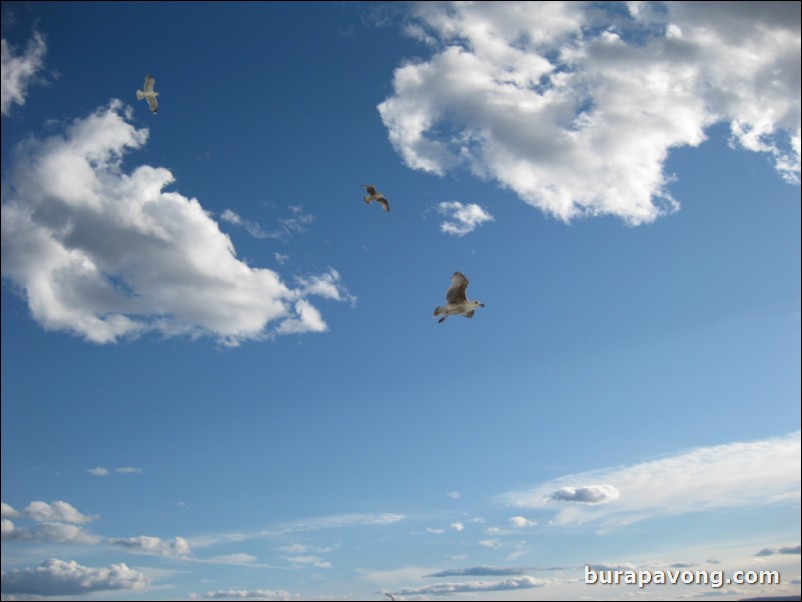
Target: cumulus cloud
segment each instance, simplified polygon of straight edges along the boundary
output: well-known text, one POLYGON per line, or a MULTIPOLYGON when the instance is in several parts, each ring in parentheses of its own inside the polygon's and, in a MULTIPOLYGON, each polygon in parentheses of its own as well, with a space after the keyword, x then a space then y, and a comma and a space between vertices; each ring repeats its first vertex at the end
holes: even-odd
POLYGON ((69 503, 62 501, 55 501, 49 504, 42 501, 33 501, 21 512, 17 511, 7 504, 3 503, 3 516, 16 517, 25 517, 38 522, 51 521, 55 521, 68 523, 83 524, 93 521, 96 517, 85 515, 80 512, 69 503))
MULTIPOLYGON (((143 147, 149 133, 128 123, 131 111, 115 100, 107 107, 71 124, 64 135, 24 142, 15 150, 2 209, 2 272, 26 298, 33 317, 46 329, 70 331, 96 343, 107 343, 153 331, 165 335, 213 336, 231 346, 246 340, 262 340, 276 333, 322 332, 327 328, 321 315, 300 290, 290 288, 271 270, 250 266, 238 259, 231 241, 197 201, 164 189, 174 181, 169 170, 143 165, 126 174, 121 165, 124 153, 143 147)), ((338 282, 332 273, 320 276, 336 288, 338 282)), ((326 288, 327 299, 335 296, 326 288)))
POLYGON ((437 207, 438 212, 445 216, 446 220, 441 225, 441 231, 448 234, 459 236, 463 236, 473 231, 480 225, 485 222, 494 220, 493 216, 486 210, 477 204, 471 204, 465 205, 459 202, 441 202, 437 207))
POLYGON ((22 513, 16 510, 10 505, 4 502, 0 502, 0 517, 5 518, 17 518, 22 516, 22 513))
POLYGON ((0 42, 1 77, 0 94, 0 108, 3 116, 9 115, 12 102, 24 106, 28 87, 42 67, 45 53, 47 49, 44 37, 39 32, 35 32, 21 55, 16 53, 14 48, 4 38, 0 42))
POLYGON ((258 589, 256 590, 227 590, 209 591, 204 594, 204 599, 213 599, 217 600, 226 599, 241 599, 254 600, 277 601, 287 601, 297 597, 284 590, 268 590, 258 589))
POLYGON ((800 475, 802 471, 800 437, 798 432, 786 436, 751 442, 739 442, 699 448, 673 456, 637 464, 566 476, 542 484, 528 491, 512 492, 500 496, 500 500, 513 506, 556 511, 555 524, 578 524, 589 521, 599 521, 606 527, 627 524, 655 517, 736 507, 754 507, 775 504, 798 504, 800 500, 800 475), (614 489, 619 493, 618 499, 609 499, 614 489), (609 490, 592 484, 603 482, 609 490), (656 482, 666 486, 655 487, 656 482))
POLYGON ((67 562, 53 558, 47 560, 35 568, 16 569, 2 572, 2 594, 8 595, 53 596, 70 596, 110 590, 142 590, 150 583, 143 573, 129 568, 124 563, 114 564, 107 568, 96 568, 81 566, 76 561, 67 562))
POLYGON ((783 555, 799 555, 802 551, 802 546, 799 545, 791 547, 771 548, 765 548, 756 553, 756 555, 761 557, 770 556, 778 554, 783 555))
POLYGON ((498 576, 521 575, 525 573, 527 569, 521 568, 509 568, 484 566, 454 569, 450 569, 426 575, 423 577, 440 578, 458 576, 498 576))
POLYGON ((58 522, 43 522, 30 527, 18 527, 10 519, 2 519, 2 541, 45 542, 85 544, 99 543, 101 538, 76 525, 58 522))
POLYGON ((498 591, 505 591, 541 587, 545 585, 544 581, 527 576, 522 576, 499 581, 478 581, 458 583, 439 583, 417 588, 406 588, 398 591, 398 595, 450 595, 466 593, 474 593, 498 591))
POLYGON ((461 166, 514 192, 524 201, 566 222, 581 216, 614 215, 633 225, 649 222, 679 207, 667 189, 672 177, 663 168, 672 148, 698 145, 705 140, 705 129, 717 122, 730 123, 734 145, 769 155, 783 178, 798 183, 800 167, 800 9, 798 3, 629 3, 607 7, 592 3, 508 2, 500 3, 415 3, 407 20, 407 32, 430 46, 430 59, 406 62, 394 71, 393 94, 378 106, 392 144, 410 168, 441 175, 461 166))
POLYGON ((521 516, 514 516, 509 519, 509 522, 516 527, 524 528, 525 527, 532 527, 537 526, 537 522, 525 518, 521 516))
POLYGON ((124 548, 133 552, 168 557, 182 557, 187 556, 190 552, 190 546, 187 540, 181 537, 176 537, 172 540, 164 540, 158 537, 148 536, 138 536, 140 537, 122 538, 115 538, 109 539, 110 543, 124 548))
POLYGON ((41 501, 34 501, 21 511, 16 510, 8 504, 2 503, 2 541, 45 542, 88 544, 100 542, 100 538, 86 530, 80 525, 93 521, 96 517, 84 515, 67 502, 55 501, 49 504, 41 501), (18 526, 8 518, 32 520, 38 524, 29 527, 18 526))
POLYGON ((461 522, 457 521, 453 523, 450 526, 451 529, 456 531, 459 532, 464 530, 464 524, 461 522))
POLYGON ((592 504, 604 503, 616 500, 619 496, 619 492, 615 487, 608 485, 588 485, 590 486, 573 487, 571 486, 563 487, 551 494, 551 498, 557 501, 576 502, 592 504))

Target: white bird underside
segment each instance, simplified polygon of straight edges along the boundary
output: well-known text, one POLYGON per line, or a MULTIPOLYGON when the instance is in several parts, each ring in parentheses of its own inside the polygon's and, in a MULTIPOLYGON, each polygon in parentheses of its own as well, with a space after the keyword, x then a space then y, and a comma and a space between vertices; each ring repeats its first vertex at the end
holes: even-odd
POLYGON ((156 98, 160 93, 154 91, 155 80, 152 75, 148 74, 145 79, 144 87, 144 91, 136 90, 137 99, 146 99, 150 108, 153 113, 157 113, 158 105, 156 98))
POLYGON ((390 211, 389 201, 384 197, 383 193, 379 193, 373 185, 363 185, 367 192, 369 196, 364 196, 363 199, 365 203, 369 204, 373 201, 375 201, 383 206, 384 210, 388 212, 390 211))
POLYGON ((435 316, 444 315, 439 321, 440 324, 450 315, 463 315, 467 318, 472 318, 477 307, 484 307, 484 304, 477 301, 467 299, 466 294, 466 290, 469 283, 468 279, 460 272, 455 272, 451 279, 451 285, 447 291, 446 296, 447 306, 440 306, 436 307, 433 314, 435 316))

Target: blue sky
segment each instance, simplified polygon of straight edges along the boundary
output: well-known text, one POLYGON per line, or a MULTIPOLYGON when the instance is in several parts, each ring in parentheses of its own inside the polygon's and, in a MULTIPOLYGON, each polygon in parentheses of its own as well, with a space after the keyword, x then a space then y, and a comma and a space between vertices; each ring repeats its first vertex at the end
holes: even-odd
POLYGON ((744 597, 800 594, 800 24, 798 3, 92 3, 6 2, 2 8, 2 599, 355 599, 522 599, 744 597), (585 585, 585 565, 601 570, 779 571, 780 585, 585 585), (468 297, 485 303, 472 318, 433 319, 455 270, 469 277, 468 297), (157 115, 135 96, 148 72, 156 79, 157 115), (361 202, 366 182, 387 194, 392 211, 361 202))

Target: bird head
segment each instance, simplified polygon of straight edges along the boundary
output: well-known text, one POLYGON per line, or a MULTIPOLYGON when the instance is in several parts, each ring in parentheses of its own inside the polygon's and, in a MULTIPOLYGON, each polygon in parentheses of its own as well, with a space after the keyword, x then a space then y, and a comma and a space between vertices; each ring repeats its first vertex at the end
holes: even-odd
POLYGON ((469 303, 473 308, 481 307, 485 307, 486 306, 482 303, 478 301, 471 300, 469 303))

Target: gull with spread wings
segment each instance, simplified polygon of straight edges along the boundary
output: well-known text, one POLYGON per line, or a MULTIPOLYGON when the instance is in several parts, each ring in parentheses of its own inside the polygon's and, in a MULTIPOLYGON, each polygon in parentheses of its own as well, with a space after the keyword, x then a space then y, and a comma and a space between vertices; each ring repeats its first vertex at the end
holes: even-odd
POLYGON ((137 99, 146 99, 151 111, 155 114, 158 108, 158 104, 155 97, 159 95, 159 93, 154 91, 155 80, 152 75, 148 74, 145 76, 144 91, 136 90, 137 99))
POLYGON ((368 196, 364 196, 363 199, 365 203, 369 204, 373 201, 377 202, 383 206, 385 211, 389 212, 390 208, 388 200, 384 197, 383 193, 377 192, 375 186, 366 184, 362 186, 367 190, 368 196))
POLYGON ((468 318, 472 318, 476 308, 485 306, 482 302, 466 299, 466 290, 469 283, 468 279, 460 272, 455 272, 451 278, 451 285, 447 291, 446 298, 447 302, 446 306, 439 306, 435 308, 433 315, 435 316, 444 315, 437 323, 441 323, 450 315, 463 315, 468 318))

